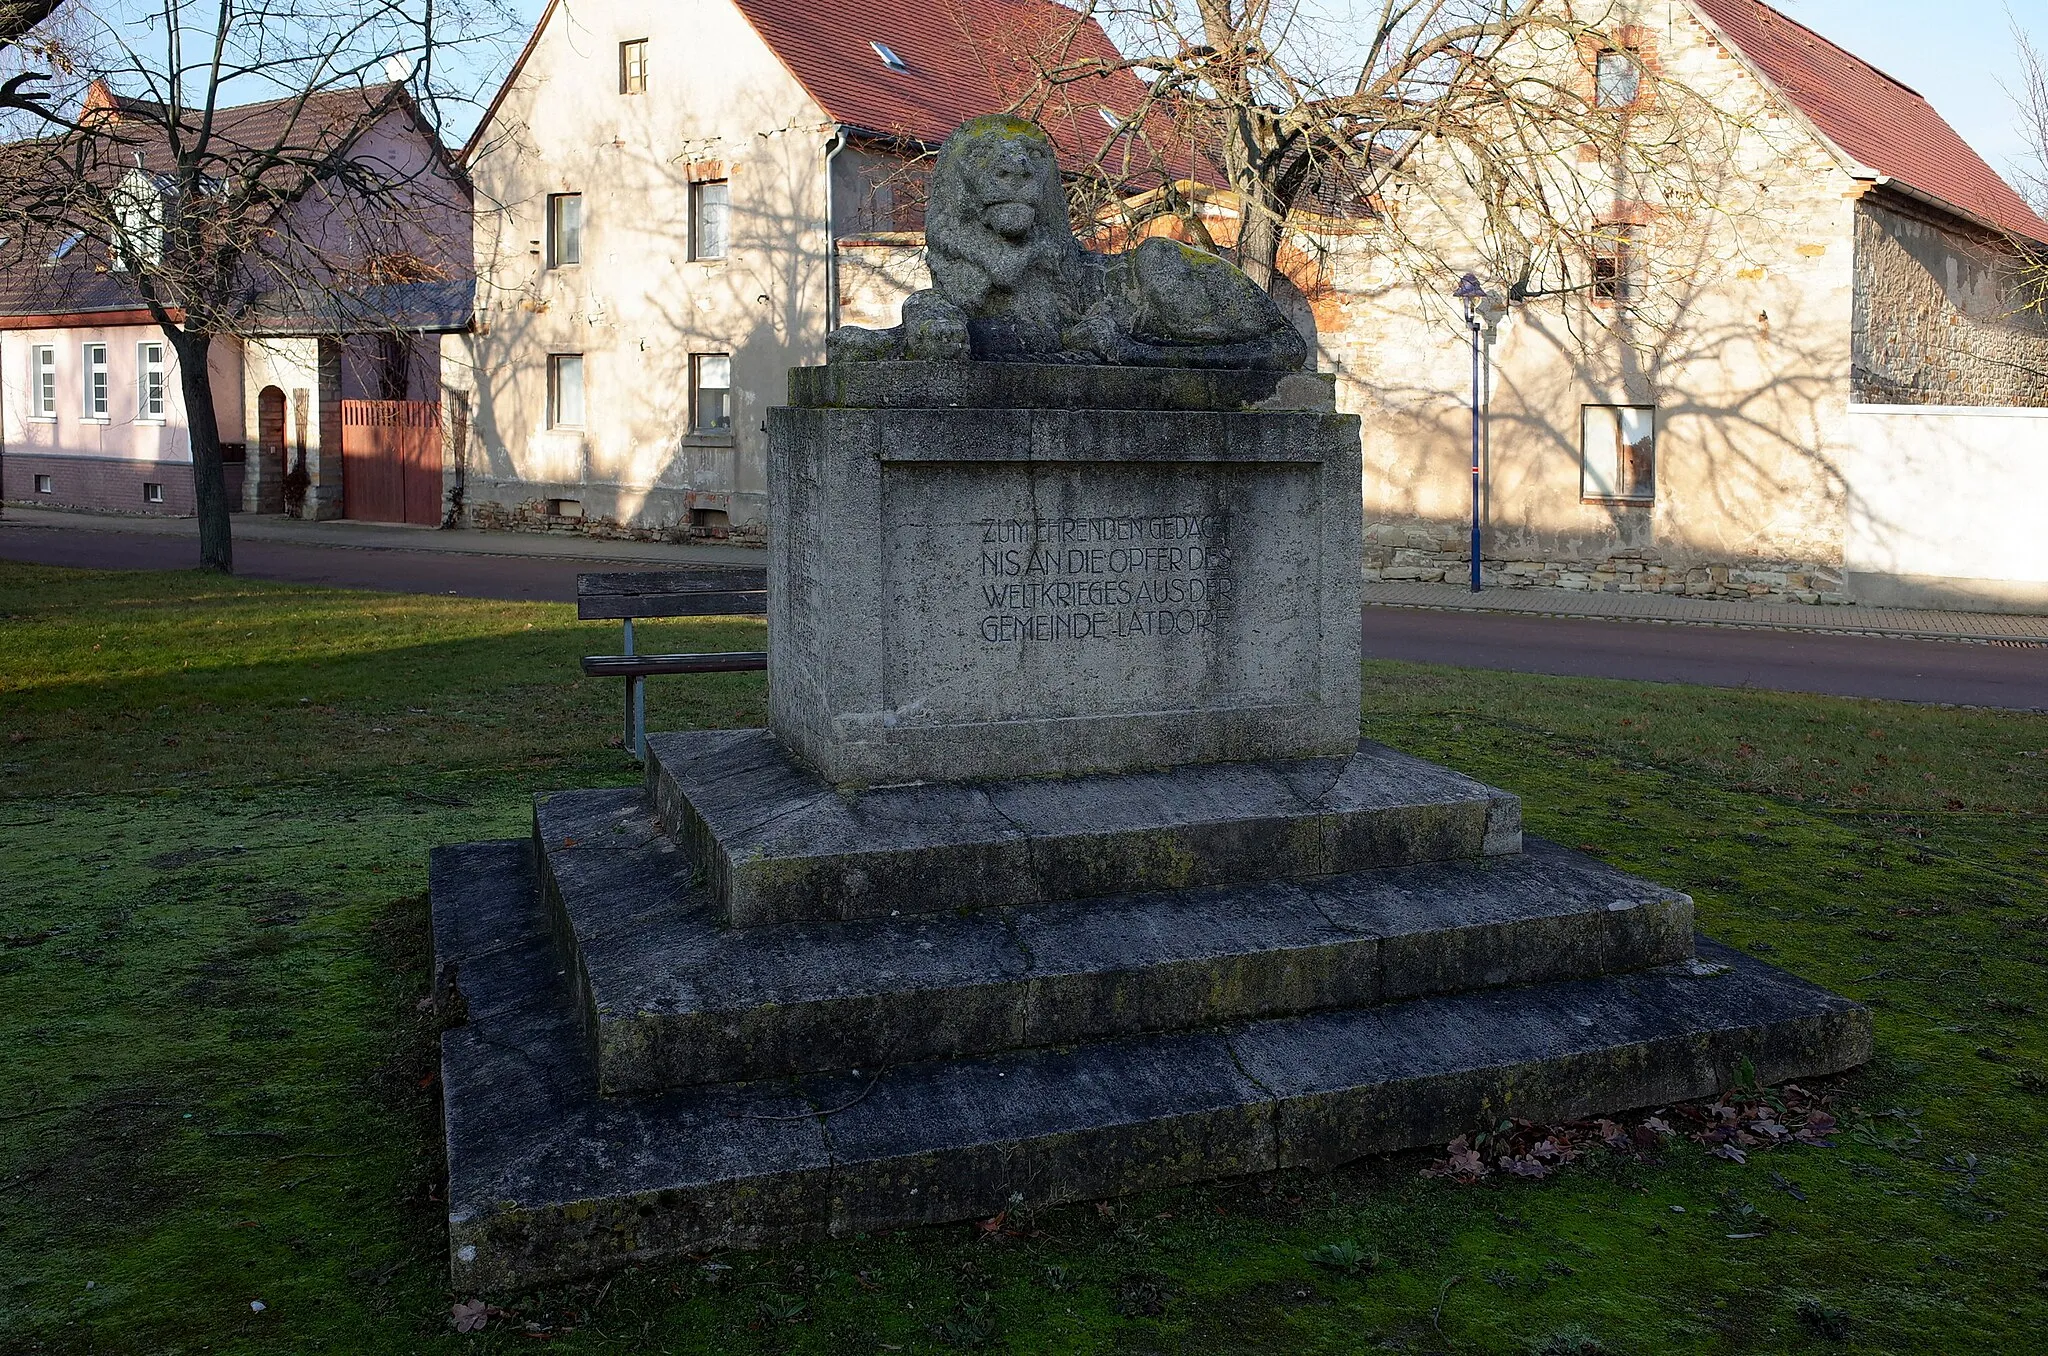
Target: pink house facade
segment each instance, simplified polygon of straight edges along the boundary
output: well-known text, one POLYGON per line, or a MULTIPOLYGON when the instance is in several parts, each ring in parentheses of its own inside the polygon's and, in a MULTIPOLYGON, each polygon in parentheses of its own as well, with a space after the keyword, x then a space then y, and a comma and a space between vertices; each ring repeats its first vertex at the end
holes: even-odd
MULTIPOLYGON (((0 322, 0 474, 6 500, 18 503, 134 513, 189 515, 194 511, 187 422, 175 353, 155 323, 116 313, 105 316, 11 317, 0 322)), ((217 340, 210 355, 217 418, 224 442, 245 445, 242 348, 237 343, 217 340)), ((242 463, 230 462, 230 496, 241 501, 242 463)))
MULTIPOLYGON (((416 201, 382 243, 411 270, 404 281, 363 283, 377 273, 349 251, 349 205, 307 200, 286 207, 294 219, 279 237, 309 245, 322 263, 286 276, 326 281, 256 296, 235 337, 214 338, 209 353, 214 412, 225 454, 230 503, 240 511, 281 512, 286 472, 296 464, 307 471, 305 517, 338 517, 347 512, 341 419, 343 401, 439 401, 441 334, 469 324, 471 290, 467 184, 404 94, 389 86, 334 94, 336 125, 369 115, 348 153, 378 163, 395 181, 418 185, 416 201), (356 280, 333 276, 327 263, 359 270, 356 280)), ((175 351, 101 241, 72 236, 16 251, 0 274, 0 500, 19 505, 175 516, 195 513, 189 427, 175 351)), ((249 125, 248 144, 260 146, 278 117, 308 115, 262 103, 224 111, 249 125)), ((119 117, 122 101, 100 89, 90 96, 104 116, 119 117)))

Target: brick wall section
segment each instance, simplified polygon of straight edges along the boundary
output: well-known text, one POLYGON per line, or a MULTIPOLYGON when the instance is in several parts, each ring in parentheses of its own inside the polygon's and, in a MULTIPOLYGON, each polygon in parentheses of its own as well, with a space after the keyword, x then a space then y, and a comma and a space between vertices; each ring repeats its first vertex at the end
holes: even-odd
POLYGON ((190 461, 162 462, 66 454, 42 455, 9 450, 0 466, 1 498, 11 502, 45 507, 170 516, 190 516, 196 512, 190 461), (143 498, 145 481, 163 485, 164 503, 152 505, 143 498), (35 476, 50 475, 54 491, 48 495, 35 492, 35 476))
POLYGON ((2013 255, 1998 242, 1899 203, 1866 198, 1856 211, 1853 380, 1857 400, 1866 403, 2048 407, 2048 313, 2017 308, 2013 255))

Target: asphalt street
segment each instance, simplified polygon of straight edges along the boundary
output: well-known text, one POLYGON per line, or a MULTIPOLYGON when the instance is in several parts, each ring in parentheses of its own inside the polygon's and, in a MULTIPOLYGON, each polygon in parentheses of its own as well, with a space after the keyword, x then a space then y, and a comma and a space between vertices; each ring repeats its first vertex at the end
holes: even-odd
MULTIPOLYGON (((2048 710, 2048 645, 1963 643, 1703 625, 1612 621, 1372 605, 1364 610, 1362 635, 1365 656, 1488 669, 2041 710, 2048 710)), ((499 555, 321 546, 242 540, 235 547, 238 572, 252 577, 342 587, 518 600, 571 601, 577 573, 597 569, 652 568, 647 560, 499 555)), ((82 568, 121 569, 191 569, 196 549, 191 538, 0 524, 0 558, 82 568)))

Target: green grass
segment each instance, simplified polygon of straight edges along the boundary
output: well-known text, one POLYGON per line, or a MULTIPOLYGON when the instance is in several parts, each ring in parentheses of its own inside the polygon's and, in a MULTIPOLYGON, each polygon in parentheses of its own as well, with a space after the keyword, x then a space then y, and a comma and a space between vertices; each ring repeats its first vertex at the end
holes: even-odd
MULTIPOLYGON (((592 1286, 482 1297, 447 1292, 429 963, 423 856, 434 843, 522 833, 532 790, 634 780, 616 749, 617 685, 577 683, 574 656, 617 639, 564 607, 357 594, 171 574, 93 574, 0 564, 0 1351, 529 1351, 534 1330, 571 1352, 1501 1352, 2014 1352, 2038 1348, 2048 1317, 2048 885, 2048 718, 1378 664, 1367 667, 1366 732, 1521 793, 1530 827, 1694 893, 1705 930, 1875 1006, 1879 1057, 1838 1089, 1846 1131, 1835 1149, 1780 1149, 1735 1166, 1681 1143, 1650 1164, 1596 1154, 1545 1182, 1422 1180, 1425 1154, 1052 1211, 990 1236, 970 1224, 642 1268, 592 1286), (480 1335, 455 1335, 449 1305, 479 1297, 503 1308, 480 1335), (1348 1241, 1378 1265, 1318 1266, 1317 1251, 1348 1241)), ((758 676, 654 683, 650 714, 660 727, 761 722, 758 676)), ((757 648, 758 625, 721 621, 650 628, 662 648, 757 648)))

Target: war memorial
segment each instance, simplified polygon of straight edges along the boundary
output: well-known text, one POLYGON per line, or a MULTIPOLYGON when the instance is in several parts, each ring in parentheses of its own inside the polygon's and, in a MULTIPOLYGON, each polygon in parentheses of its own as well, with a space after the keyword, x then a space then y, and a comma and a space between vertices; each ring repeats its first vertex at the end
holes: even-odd
POLYGON ((1504 1116, 1563 1119, 1711 1095, 1745 1058, 1770 1082, 1838 1071, 1871 1053, 1864 1009, 1695 934, 1688 897, 1523 833, 1516 796, 1360 738, 1360 432, 1273 303, 1224 260, 1162 239, 1113 257, 1083 253, 1071 233, 1049 143, 1031 124, 988 117, 966 124, 940 152, 928 227, 934 288, 908 299, 898 328, 834 333, 826 365, 792 372, 788 405, 772 411, 768 728, 650 736, 644 787, 537 794, 532 839, 441 848, 431 864, 437 968, 464 1017, 442 1037, 452 1274, 464 1291, 569 1279, 638 1259, 970 1218, 1434 1144, 1504 1116))

